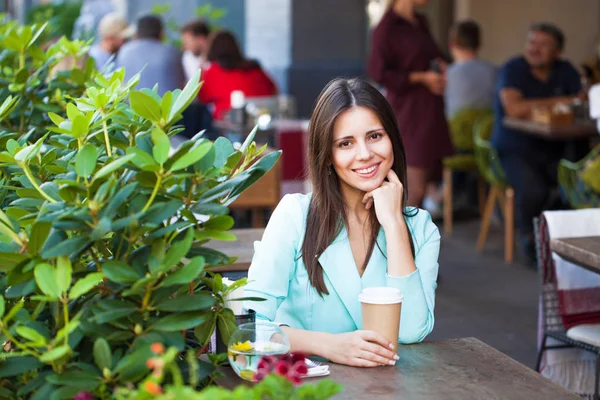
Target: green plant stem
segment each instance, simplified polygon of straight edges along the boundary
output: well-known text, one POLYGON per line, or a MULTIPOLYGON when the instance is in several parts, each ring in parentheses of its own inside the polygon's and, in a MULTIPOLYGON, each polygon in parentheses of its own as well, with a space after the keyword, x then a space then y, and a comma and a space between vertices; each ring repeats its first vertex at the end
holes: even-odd
POLYGON ((152 284, 151 284, 146 287, 146 292, 143 299, 142 305, 141 307, 142 311, 145 311, 147 308, 149 304, 151 295, 153 290, 153 288, 152 284))
POLYGON ((109 138, 108 131, 105 114, 102 111, 101 113, 103 120, 102 124, 103 128, 104 134, 105 143, 107 151, 107 155, 111 158, 112 154, 111 146, 109 138))
POLYGON ((144 212, 148 210, 148 209, 152 204, 157 194, 159 188, 162 182, 162 170, 157 176, 157 181, 155 185, 152 193, 150 197, 142 210, 142 212, 144 212))
POLYGON ((65 340, 64 342, 65 346, 68 346, 68 330, 69 318, 68 305, 68 301, 64 298, 62 302, 63 304, 64 326, 65 326, 65 340))
POLYGON ((183 379, 181 373, 179 369, 180 368, 175 365, 171 364, 169 367, 169 370, 172 376, 175 387, 183 387, 184 385, 183 379))
POLYGON ((25 66, 25 51, 24 49, 20 52, 19 59, 19 65, 20 69, 23 69, 25 66))
POLYGON ((22 163, 24 164, 20 164, 20 166, 23 170, 26 176, 30 182, 39 193, 48 201, 52 203, 56 203, 57 201, 49 196, 47 193, 45 193, 37 183, 31 172, 26 164, 22 163))

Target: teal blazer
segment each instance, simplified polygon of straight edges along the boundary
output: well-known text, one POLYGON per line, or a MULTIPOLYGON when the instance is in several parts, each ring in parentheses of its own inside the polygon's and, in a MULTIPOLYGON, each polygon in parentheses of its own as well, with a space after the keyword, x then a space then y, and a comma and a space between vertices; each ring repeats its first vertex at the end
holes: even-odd
POLYGON ((383 229, 379 232, 377 242, 382 251, 375 247, 362 277, 358 274, 345 227, 332 243, 319 257, 329 295, 320 296, 310 283, 304 263, 300 256, 311 195, 294 194, 285 196, 272 214, 261 241, 254 244, 255 253, 249 271, 248 284, 245 288, 245 295, 267 299, 261 302, 245 301, 245 307, 256 310, 257 317, 300 329, 336 333, 350 332, 362 328, 361 305, 357 297, 363 288, 386 286, 399 288, 404 296, 401 312, 399 342, 407 344, 421 341, 432 331, 434 324, 434 305, 440 243, 440 235, 428 212, 420 209, 414 217, 405 217, 414 242, 416 271, 404 277, 387 276, 386 244, 383 229))

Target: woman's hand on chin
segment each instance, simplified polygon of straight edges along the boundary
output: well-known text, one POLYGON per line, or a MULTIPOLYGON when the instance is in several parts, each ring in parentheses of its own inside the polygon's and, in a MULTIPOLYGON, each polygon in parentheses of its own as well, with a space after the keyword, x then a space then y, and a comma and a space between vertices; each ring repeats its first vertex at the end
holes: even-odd
POLYGON ((387 175, 387 181, 383 181, 379 187, 365 194, 362 200, 367 210, 374 206, 377 218, 381 226, 386 230, 389 228, 395 228, 404 221, 403 214, 403 186, 395 172, 391 168, 387 175))
POLYGON ((385 365, 394 365, 399 357, 394 350, 394 345, 381 335, 373 331, 361 330, 357 331, 331 335, 326 346, 327 350, 323 357, 335 363, 358 367, 375 367, 385 365))

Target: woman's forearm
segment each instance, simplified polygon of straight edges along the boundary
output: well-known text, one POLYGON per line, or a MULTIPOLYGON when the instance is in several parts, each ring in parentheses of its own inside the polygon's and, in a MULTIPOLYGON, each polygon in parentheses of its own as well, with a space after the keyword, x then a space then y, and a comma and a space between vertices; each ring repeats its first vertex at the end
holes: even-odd
POLYGON ((327 344, 331 335, 330 333, 322 332, 310 331, 283 326, 282 329, 286 334, 290 342, 291 347, 290 352, 299 352, 309 356, 317 356, 327 358, 326 354, 327 344))
POLYGON ((388 275, 396 277, 402 277, 410 274, 416 270, 416 267, 410 245, 410 238, 408 234, 408 229, 404 220, 400 221, 392 227, 388 227, 385 231, 387 247, 387 253, 388 275))

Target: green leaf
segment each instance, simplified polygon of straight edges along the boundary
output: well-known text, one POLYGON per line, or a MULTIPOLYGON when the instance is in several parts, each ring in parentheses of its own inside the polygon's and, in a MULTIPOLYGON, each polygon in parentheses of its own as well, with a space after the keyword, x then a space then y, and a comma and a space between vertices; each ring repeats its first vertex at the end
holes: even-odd
POLYGON ((172 92, 168 91, 163 96, 161 103, 161 116, 165 121, 168 120, 171 108, 172 102, 172 92))
POLYGON ((237 328, 235 321, 235 316, 232 310, 228 309, 224 309, 222 313, 218 315, 218 319, 217 324, 219 333, 224 343, 229 343, 230 338, 233 333, 237 328))
POLYGON ((51 350, 43 354, 39 359, 41 362, 49 364, 65 356, 71 352, 70 346, 66 345, 62 345, 51 350))
POLYGON ((101 372, 106 368, 110 370, 112 367, 112 356, 110 346, 107 341, 103 338, 99 338, 94 342, 93 353, 94 360, 101 372))
POLYGON ((151 137, 154 145, 152 150, 154 159, 161 165, 168 160, 170 148, 170 140, 168 136, 162 130, 158 128, 154 128, 151 133, 151 137))
POLYGON ((36 285, 34 279, 31 279, 24 281, 13 286, 8 287, 5 292, 5 297, 8 299, 14 299, 23 297, 28 295, 34 292, 36 288, 36 285))
POLYGON ((76 172, 79 177, 86 177, 92 174, 96 166, 97 158, 97 152, 95 146, 90 143, 86 143, 77 154, 76 159, 76 172))
POLYGON ((151 155, 141 149, 137 148, 129 147, 126 152, 128 154, 135 154, 135 156, 132 160, 132 163, 137 167, 143 170, 148 171, 158 171, 158 164, 151 155))
POLYGON ((176 99, 171 109, 169 116, 168 123, 172 123, 181 112, 186 109, 197 96, 198 92, 200 89, 200 74, 201 72, 199 68, 190 79, 184 88, 176 99))
POLYGON ((215 305, 216 302, 214 297, 208 293, 199 293, 192 295, 184 294, 180 295, 175 298, 170 298, 160 303, 156 307, 157 309, 163 311, 170 311, 175 312, 204 310, 215 305))
POLYGON ((132 91, 129 96, 130 102, 131 107, 136 114, 155 123, 161 120, 161 106, 155 99, 148 95, 142 92, 138 91, 132 91))
POLYGON ((102 270, 105 276, 110 280, 117 283, 122 284, 126 284, 135 282, 141 278, 135 271, 134 269, 127 264, 121 261, 107 261, 102 266, 102 270))
POLYGON ((3 295, 0 295, 0 317, 1 319, 4 315, 5 311, 5 300, 3 295))
POLYGON ((171 217, 185 204, 180 200, 172 200, 166 203, 164 202, 156 203, 147 210, 146 214, 142 217, 142 221, 158 225, 166 219, 171 217))
POLYGON ((51 223, 47 222, 37 222, 33 224, 31 234, 29 239, 28 250, 29 254, 33 255, 37 255, 40 251, 48 236, 52 227, 51 223))
POLYGON ((67 292, 71 286, 72 278, 72 267, 71 262, 68 256, 61 256, 57 258, 57 265, 56 272, 57 284, 59 288, 61 293, 67 292))
POLYGON ((239 151, 245 154, 247 149, 253 141, 255 137, 258 130, 258 125, 256 125, 252 130, 248 136, 246 138, 239 151))
POLYGON ((10 377, 19 375, 28 371, 32 371, 38 368, 43 365, 36 358, 32 357, 20 357, 16 358, 11 358, 0 362, 0 378, 10 377))
MULTIPOLYGON (((86 390, 92 391, 99 386, 101 377, 92 371, 80 370, 75 370, 73 371, 66 371, 60 374, 61 375, 56 374, 49 376, 46 380, 51 383, 74 389, 77 389, 77 391, 86 390)), ((67 399, 71 399, 73 397, 67 397, 67 399)))
POLYGON ((134 158, 135 158, 135 154, 128 154, 124 156, 117 159, 106 165, 96 172, 92 180, 96 180, 110 174, 118 169, 134 158))
POLYGON ((56 126, 59 126, 63 121, 64 123, 65 119, 57 114, 52 112, 49 112, 47 115, 56 126))
POLYGON ((29 259, 28 255, 16 253, 0 252, 0 260, 3 260, 0 264, 0 271, 9 272, 18 265, 25 261, 29 259))
POLYGON ((226 231, 230 229, 234 226, 235 221, 231 216, 227 215, 222 216, 214 217, 203 223, 203 228, 208 229, 219 230, 226 231))
POLYGON ((58 286, 57 281, 56 271, 51 265, 46 263, 36 265, 34 270, 34 274, 37 285, 44 294, 50 297, 54 298, 58 298, 61 293, 60 287, 58 286))
POLYGON ((30 341, 35 343, 40 346, 46 346, 47 342, 46 338, 34 329, 24 326, 18 326, 16 329, 17 334, 26 339, 30 341))
POLYGON ((42 250, 42 256, 44 259, 57 257, 63 255, 70 255, 77 252, 81 250, 87 242, 87 238, 83 237, 72 237, 61 242, 55 246, 50 248, 46 250, 42 250))
POLYGON ((38 140, 35 144, 27 146, 18 151, 14 156, 15 160, 22 162, 27 162, 29 161, 38 155, 43 143, 43 142, 48 135, 44 135, 43 137, 38 140))
POLYGON ((203 313, 193 312, 185 312, 167 316, 157 321, 152 327, 154 330, 163 331, 178 331, 190 329, 195 327, 205 321, 205 317, 203 313))
POLYGON ((190 249, 194 238, 194 229, 188 229, 184 237, 184 239, 174 243, 167 252, 160 269, 161 271, 166 272, 174 266, 181 261, 182 258, 186 256, 190 249))
POLYGON ((66 110, 67 116, 71 121, 75 120, 77 116, 82 115, 80 111, 78 109, 76 105, 72 103, 68 103, 66 107, 66 110))
POLYGON ((199 277, 203 270, 204 266, 204 257, 194 257, 186 264, 181 268, 174 272, 168 275, 161 283, 161 287, 166 287, 176 285, 181 285, 186 284, 199 277))
POLYGON ((210 151, 212 147, 212 143, 209 141, 202 141, 193 146, 188 153, 179 158, 177 161, 175 161, 171 167, 171 171, 176 171, 187 167, 199 161, 210 151))
POLYGON ((74 284, 69 293, 69 299, 72 300, 76 299, 90 291, 94 287, 102 282, 103 274, 98 272, 89 274, 84 278, 80 279, 74 284))

